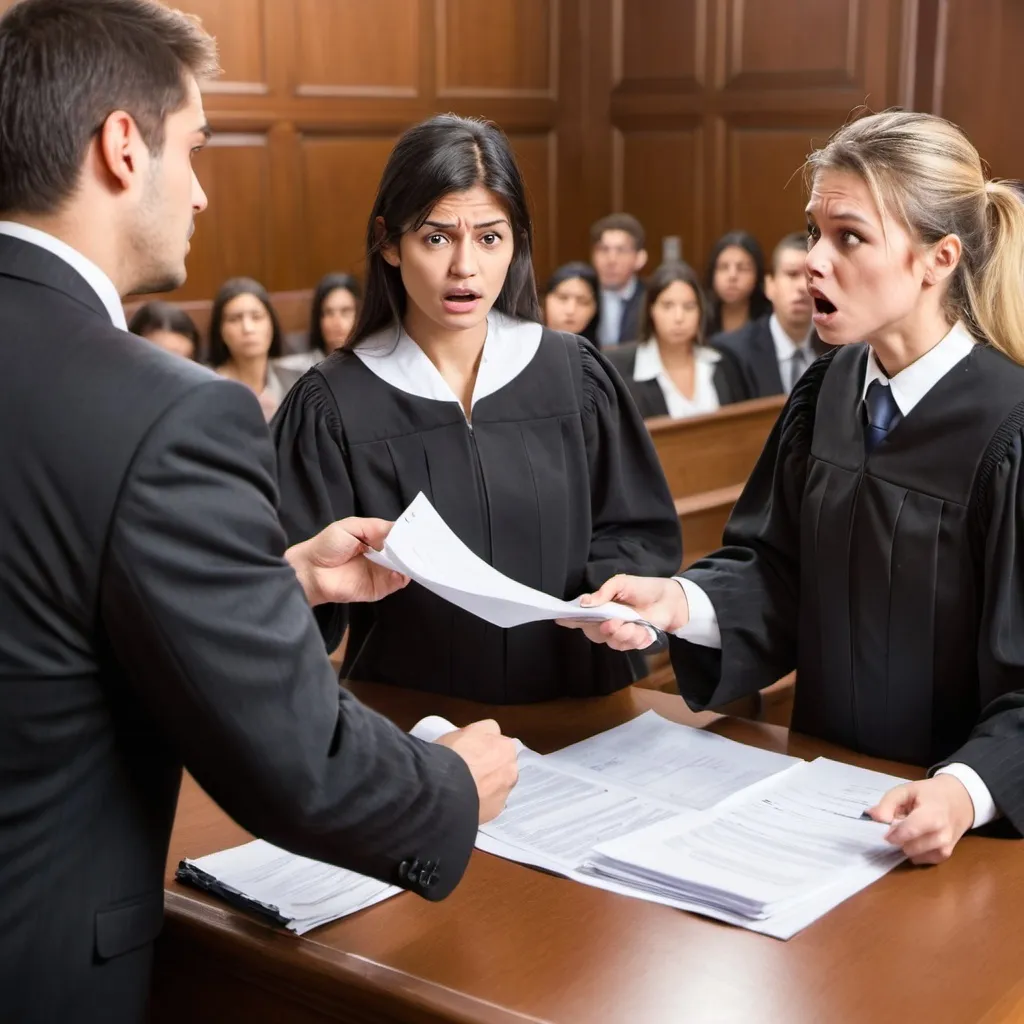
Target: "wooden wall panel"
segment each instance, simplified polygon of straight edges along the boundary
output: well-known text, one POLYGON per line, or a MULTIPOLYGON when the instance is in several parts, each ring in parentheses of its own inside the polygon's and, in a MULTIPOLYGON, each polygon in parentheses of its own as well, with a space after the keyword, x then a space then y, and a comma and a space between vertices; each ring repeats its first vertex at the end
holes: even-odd
POLYGON ((707 0, 627 0, 618 0, 612 15, 621 26, 622 41, 620 65, 615 76, 618 85, 659 79, 678 82, 682 87, 694 87, 703 84, 706 41, 707 0))
POLYGON ((657 229, 657 233, 649 233, 647 243, 652 267, 661 260, 661 239, 666 235, 680 236, 682 243, 682 257, 689 261, 701 253, 705 245, 702 218, 704 192, 701 171, 703 160, 702 132, 699 123, 689 130, 657 131, 624 131, 617 135, 616 176, 620 181, 613 204, 618 209, 628 210, 645 224, 657 229))
POLYGON ((341 271, 362 276, 367 224, 379 180, 395 139, 389 136, 375 137, 305 137, 301 142, 302 186, 302 235, 305 241, 308 281, 313 283, 326 272, 341 271))
POLYGON ((558 0, 441 0, 436 0, 436 21, 438 96, 555 97, 557 89, 558 0))
POLYGON ((397 97, 417 95, 419 83, 419 58, 420 0, 373 0, 372 17, 366 0, 291 0, 298 47, 294 63, 298 95, 307 96, 332 96, 397 97))
POLYGON ((188 0, 187 9, 200 18, 207 31, 216 36, 219 42, 220 60, 224 75, 208 91, 239 94, 262 94, 269 91, 267 80, 267 59, 265 41, 265 0, 188 0))
POLYGON ((526 184, 535 231, 534 238, 534 260, 538 281, 540 286, 554 268, 555 260, 556 235, 554 224, 558 192, 556 139, 554 133, 514 134, 509 137, 526 184))
POLYGON ((270 186, 270 161, 268 141, 265 135, 222 133, 196 158, 196 168, 209 201, 208 211, 197 218, 188 265, 190 292, 209 299, 224 278, 242 275, 267 281, 268 251, 273 242, 270 229, 270 211, 264 201, 270 186))

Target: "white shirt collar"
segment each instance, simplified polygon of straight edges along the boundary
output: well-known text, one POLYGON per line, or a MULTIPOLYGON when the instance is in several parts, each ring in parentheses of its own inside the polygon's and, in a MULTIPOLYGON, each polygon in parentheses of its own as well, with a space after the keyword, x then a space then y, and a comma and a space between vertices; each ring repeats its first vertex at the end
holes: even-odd
MULTIPOLYGON (((419 397, 445 402, 460 402, 451 387, 420 347, 401 327, 393 326, 366 339, 354 351, 363 363, 378 377, 397 389, 419 397)), ((516 320, 492 310, 487 319, 487 334, 472 398, 472 408, 479 401, 503 388, 518 376, 534 358, 540 345, 543 328, 540 324, 516 320)))
POLYGON ((798 350, 806 350, 809 346, 813 328, 809 326, 804 339, 799 343, 794 342, 783 328, 774 312, 769 319, 769 326, 776 353, 777 362, 782 363, 791 359, 798 350))
POLYGON ((636 291, 639 283, 635 274, 626 285, 619 289, 615 289, 601 288, 602 293, 607 296, 612 296, 624 302, 628 301, 632 298, 636 291))
POLYGON ((127 331, 127 326, 121 300, 113 283, 102 269, 82 254, 56 237, 35 228, 12 221, 0 221, 0 233, 43 248, 70 265, 86 281, 101 300, 114 326, 127 331))
POLYGON ((671 418, 681 418, 715 411, 721 406, 714 383, 715 366, 722 358, 720 352, 705 346, 695 346, 694 394, 692 399, 682 394, 664 368, 656 340, 652 338, 638 345, 633 368, 633 379, 638 382, 656 380, 664 397, 668 414, 671 418))
POLYGON ((868 386, 876 379, 892 389, 892 396, 902 415, 907 416, 932 388, 958 363, 970 353, 977 342, 962 323, 958 322, 939 343, 904 369, 890 378, 886 376, 876 358, 873 350, 869 351, 862 397, 866 396, 868 386))

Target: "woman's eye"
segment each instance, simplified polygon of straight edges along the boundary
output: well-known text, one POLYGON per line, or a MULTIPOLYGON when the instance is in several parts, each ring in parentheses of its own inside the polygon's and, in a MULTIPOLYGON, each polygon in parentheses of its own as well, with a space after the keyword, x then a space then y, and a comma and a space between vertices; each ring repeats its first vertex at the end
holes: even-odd
POLYGON ((841 236, 844 243, 849 246, 854 246, 860 244, 862 241, 861 237, 851 231, 844 231, 841 236))
POLYGON ((432 234, 427 237, 428 245, 434 246, 438 246, 442 244, 447 240, 445 236, 441 234, 432 234))
POLYGON ((497 233, 490 232, 482 236, 482 240, 485 245, 491 246, 500 243, 501 237, 497 233))

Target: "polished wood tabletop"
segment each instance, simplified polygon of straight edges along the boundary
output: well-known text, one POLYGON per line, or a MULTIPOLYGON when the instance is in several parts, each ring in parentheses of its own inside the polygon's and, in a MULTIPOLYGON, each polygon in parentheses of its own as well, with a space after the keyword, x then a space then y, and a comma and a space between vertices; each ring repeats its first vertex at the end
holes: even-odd
MULTIPOLYGON (((414 1022, 453 1021, 486 1024, 531 1021, 583 1024, 659 1024, 663 1022, 764 1022, 848 1024, 1024 1021, 1024 844, 1007 839, 967 836, 948 863, 929 869, 903 865, 786 943, 661 906, 608 893, 476 852, 457 891, 439 905, 405 894, 300 938, 262 923, 172 880, 177 862, 246 841, 248 837, 186 777, 168 861, 165 932, 158 945, 155 973, 154 1021, 414 1022)), ((691 713, 677 696, 633 687, 610 697, 496 709, 410 691, 353 684, 352 691, 406 729, 426 713, 441 714, 459 725, 489 715, 541 753, 556 749, 654 709, 668 718, 714 730, 737 740, 807 758, 821 754, 905 776, 921 776, 919 770, 861 757, 770 725, 691 713)))

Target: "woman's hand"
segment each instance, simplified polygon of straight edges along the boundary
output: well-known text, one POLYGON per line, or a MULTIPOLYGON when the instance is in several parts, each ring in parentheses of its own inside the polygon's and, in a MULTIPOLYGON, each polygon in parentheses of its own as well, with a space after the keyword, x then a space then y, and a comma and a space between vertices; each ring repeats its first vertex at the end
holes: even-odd
POLYGON ((294 569, 311 606, 328 603, 375 602, 406 586, 409 581, 405 576, 377 565, 362 557, 369 549, 381 550, 393 524, 379 519, 348 518, 331 524, 314 537, 288 549, 284 555, 294 569))
POLYGON ((931 778, 898 786, 888 792, 877 805, 868 812, 874 820, 892 824, 885 837, 888 842, 900 847, 914 864, 938 864, 950 857, 956 844, 974 822, 974 806, 966 787, 952 774, 938 774, 931 778))
MULTIPOLYGON (((665 632, 672 633, 683 627, 689 619, 689 607, 684 591, 677 581, 671 579, 617 575, 608 580, 597 592, 581 597, 581 604, 585 607, 597 606, 613 601, 630 606, 647 622, 665 632)), ((565 619, 558 624, 568 628, 581 629, 592 642, 605 644, 616 650, 623 651, 645 649, 654 641, 651 630, 642 624, 614 619, 598 622, 593 620, 565 619)))

